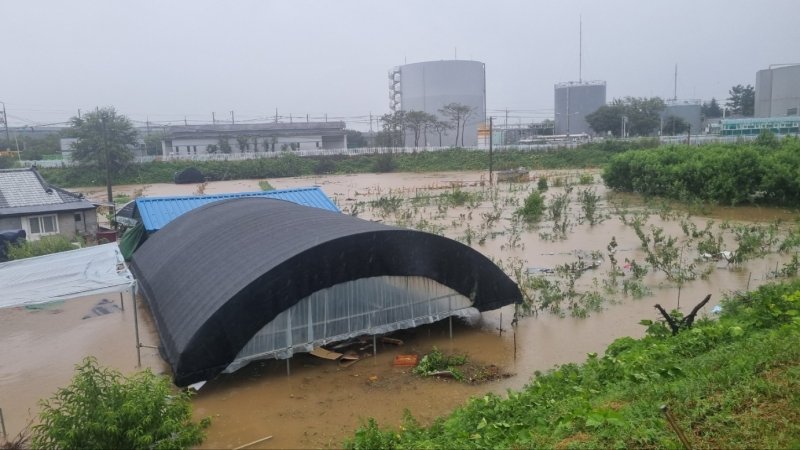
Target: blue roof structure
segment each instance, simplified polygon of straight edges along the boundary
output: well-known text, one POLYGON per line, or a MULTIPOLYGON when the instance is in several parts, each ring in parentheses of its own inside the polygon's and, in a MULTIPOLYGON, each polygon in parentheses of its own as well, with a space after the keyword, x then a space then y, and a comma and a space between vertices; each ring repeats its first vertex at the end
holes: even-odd
POLYGON ((270 198, 288 201, 300 205, 314 207, 335 212, 340 212, 336 205, 325 195, 319 187, 308 187, 265 191, 217 194, 196 196, 150 197, 136 198, 136 206, 143 225, 148 232, 155 232, 162 228, 173 220, 188 212, 204 205, 222 200, 238 198, 270 198))

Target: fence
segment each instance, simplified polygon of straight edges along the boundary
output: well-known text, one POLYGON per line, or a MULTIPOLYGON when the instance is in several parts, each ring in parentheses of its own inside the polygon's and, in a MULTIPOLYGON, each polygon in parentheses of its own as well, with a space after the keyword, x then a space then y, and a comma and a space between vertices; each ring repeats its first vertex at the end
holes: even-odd
MULTIPOLYGON (((329 156, 354 156, 384 154, 407 154, 450 150, 454 147, 367 147, 361 148, 320 149, 289 151, 261 152, 227 153, 209 153, 192 155, 174 154, 167 156, 139 156, 134 158, 135 163, 147 163, 155 161, 240 161, 267 158, 275 158, 290 154, 302 157, 329 156)), ((510 150, 549 152, 578 147, 584 143, 551 143, 549 144, 515 145, 494 146, 492 150, 500 152, 510 150)), ((733 143, 754 140, 757 136, 692 135, 690 141, 691 145, 700 145, 714 143, 733 143)), ((75 161, 55 160, 28 161, 24 160, 19 163, 24 167, 36 166, 45 168, 74 166, 78 165, 75 161)), ((666 144, 686 144, 687 136, 661 136, 660 142, 666 144)), ((488 147, 465 147, 463 150, 488 152, 488 147)))

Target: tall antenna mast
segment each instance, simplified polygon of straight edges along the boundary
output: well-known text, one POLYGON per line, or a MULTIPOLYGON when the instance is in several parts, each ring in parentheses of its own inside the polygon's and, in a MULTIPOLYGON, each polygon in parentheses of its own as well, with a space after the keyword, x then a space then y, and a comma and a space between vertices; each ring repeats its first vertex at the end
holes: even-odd
POLYGON ((579 15, 579 83, 582 82, 582 15, 579 15))
POLYGON ((674 91, 673 100, 677 100, 677 82, 678 70, 678 66, 676 62, 675 66, 674 81, 674 91))

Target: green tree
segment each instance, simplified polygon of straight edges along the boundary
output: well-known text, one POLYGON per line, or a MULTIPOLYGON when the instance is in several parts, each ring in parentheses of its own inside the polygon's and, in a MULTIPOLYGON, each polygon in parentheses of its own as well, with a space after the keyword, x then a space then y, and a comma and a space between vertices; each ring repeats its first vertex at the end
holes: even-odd
POLYGON ((219 150, 220 152, 228 154, 232 152, 232 148, 230 144, 229 137, 230 136, 220 136, 218 140, 218 144, 219 150))
POLYGON ((446 117, 451 125, 456 131, 456 138, 454 143, 455 147, 459 145, 459 135, 461 138, 461 146, 463 147, 464 136, 463 138, 466 121, 473 111, 472 107, 459 103, 449 103, 440 109, 439 112, 446 117))
POLYGON ((435 120, 430 126, 433 132, 437 133, 439 139, 438 146, 441 147, 442 145, 442 136, 447 134, 447 131, 452 129, 452 127, 448 121, 435 120))
POLYGON ((414 147, 418 147, 420 136, 426 133, 428 128, 432 126, 437 120, 436 116, 422 111, 413 111, 413 110, 406 113, 405 119, 407 128, 411 130, 414 134, 414 147))
POLYGON ((113 202, 112 187, 112 174, 118 174, 134 159, 130 148, 135 145, 137 140, 137 133, 133 127, 131 121, 123 115, 119 115, 113 107, 105 107, 78 117, 71 117, 69 134, 78 139, 73 145, 72 159, 81 164, 105 168, 108 202, 113 202))
POLYGON ((145 136, 144 141, 145 146, 146 154, 151 156, 158 155, 162 154, 162 141, 164 140, 165 136, 163 132, 156 132, 145 136))
POLYGON ((730 96, 725 104, 733 114, 751 118, 754 114, 755 94, 754 86, 750 85, 743 86, 740 84, 732 87, 729 91, 730 96))
POLYGON ((701 107, 701 111, 702 115, 706 118, 717 118, 722 117, 723 113, 721 108, 715 98, 712 97, 711 101, 707 103, 704 102, 701 107))
POLYGON ((621 134, 623 119, 625 122, 626 134, 634 136, 646 136, 655 134, 659 130, 660 122, 660 116, 665 108, 665 103, 661 98, 655 97, 648 98, 626 97, 622 99, 614 99, 611 104, 602 106, 596 111, 586 116, 586 120, 595 132, 602 134, 610 132, 617 137, 621 134))
POLYGON ((40 423, 33 427, 32 444, 33 449, 121 448, 130 449, 165 449, 188 448, 201 443, 204 437, 203 430, 209 423, 207 418, 197 424, 192 422, 190 395, 187 391, 176 392, 167 377, 154 375, 149 369, 127 378, 116 371, 100 367, 94 357, 88 357, 79 365, 70 385, 57 391, 53 397, 41 402, 40 423))
POLYGON ((675 116, 670 115, 664 119, 662 126, 662 134, 668 134, 673 136, 685 133, 689 130, 690 124, 682 118, 675 116))
POLYGON ((388 138, 389 147, 404 146, 406 123, 406 115, 405 111, 396 111, 392 113, 385 114, 379 119, 382 123, 383 130, 386 134, 388 138))
POLYGON ((354 130, 350 130, 346 130, 347 148, 358 148, 367 147, 367 140, 360 131, 354 130))
POLYGON ((237 145, 241 153, 249 150, 249 138, 245 136, 237 136, 236 139, 237 145))

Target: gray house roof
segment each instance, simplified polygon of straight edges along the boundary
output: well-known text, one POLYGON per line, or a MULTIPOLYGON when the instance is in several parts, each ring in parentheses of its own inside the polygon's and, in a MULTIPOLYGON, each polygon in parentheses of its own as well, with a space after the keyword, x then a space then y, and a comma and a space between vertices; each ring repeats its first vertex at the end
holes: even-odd
POLYGON ((0 169, 0 217, 16 216, 23 215, 94 209, 95 205, 78 195, 48 184, 33 167, 28 169, 0 169))

